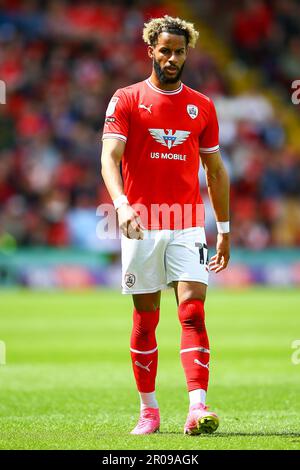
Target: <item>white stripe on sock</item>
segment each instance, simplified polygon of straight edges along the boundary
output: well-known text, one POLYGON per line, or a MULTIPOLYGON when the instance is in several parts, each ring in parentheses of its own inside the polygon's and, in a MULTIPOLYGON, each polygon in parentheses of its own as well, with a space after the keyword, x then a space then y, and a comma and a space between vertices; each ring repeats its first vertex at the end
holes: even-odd
POLYGON ((192 348, 184 349, 180 350, 180 354, 193 351, 198 351, 206 353, 210 353, 210 350, 207 349, 203 347, 196 347, 192 348))
POLYGON ((144 354, 150 354, 154 352, 159 348, 157 347, 153 349, 148 351, 142 351, 136 350, 132 348, 130 348, 130 351, 135 353, 144 354))

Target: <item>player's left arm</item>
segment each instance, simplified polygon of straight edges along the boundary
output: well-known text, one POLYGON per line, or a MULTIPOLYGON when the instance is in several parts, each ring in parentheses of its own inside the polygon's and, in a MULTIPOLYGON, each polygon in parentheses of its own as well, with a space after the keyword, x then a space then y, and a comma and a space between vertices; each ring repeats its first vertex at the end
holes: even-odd
MULTIPOLYGON (((225 222, 229 221, 229 197, 230 187, 229 178, 219 151, 212 153, 201 153, 200 156, 205 172, 209 197, 216 217, 216 221, 221 222, 225 222)), ((209 268, 217 273, 225 269, 228 264, 230 256, 230 233, 218 233, 216 249, 217 253, 210 259, 209 268)))

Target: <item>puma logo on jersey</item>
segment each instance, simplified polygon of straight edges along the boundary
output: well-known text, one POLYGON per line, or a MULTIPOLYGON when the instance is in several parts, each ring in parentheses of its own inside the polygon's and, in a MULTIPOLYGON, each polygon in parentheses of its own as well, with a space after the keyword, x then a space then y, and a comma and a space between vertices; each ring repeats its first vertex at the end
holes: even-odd
POLYGON ((152 104, 149 106, 148 107, 143 104, 140 104, 139 107, 140 108, 147 110, 150 114, 152 114, 151 109, 153 105, 152 104))
POLYGON ((149 366, 150 366, 153 361, 152 361, 147 365, 145 366, 138 361, 135 361, 135 365, 136 365, 141 368, 147 370, 149 373, 150 371, 149 366))
POLYGON ((166 133, 164 129, 149 129, 149 131, 152 136, 156 142, 158 142, 164 146, 166 146, 170 149, 175 146, 179 145, 186 141, 189 136, 191 133, 190 131, 176 130, 174 134, 173 135, 172 130, 168 129, 166 133))
POLYGON ((209 361, 207 364, 203 364, 202 362, 197 359, 194 359, 194 363, 195 363, 205 368, 209 369, 209 361))

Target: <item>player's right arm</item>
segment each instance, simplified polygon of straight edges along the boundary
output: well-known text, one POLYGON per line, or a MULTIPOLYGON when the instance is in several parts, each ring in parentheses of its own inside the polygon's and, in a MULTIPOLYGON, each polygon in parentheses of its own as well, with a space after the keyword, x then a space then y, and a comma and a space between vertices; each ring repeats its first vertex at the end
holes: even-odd
MULTIPOLYGON (((101 171, 102 176, 107 189, 113 201, 117 199, 119 196, 124 194, 123 184, 120 172, 120 164, 125 148, 126 143, 124 141, 114 138, 104 138, 103 143, 101 161, 102 170, 101 171)), ((141 226, 139 217, 135 210, 127 203, 123 203, 117 210, 119 225, 121 231, 126 237, 130 238, 143 239, 143 231, 141 226)))

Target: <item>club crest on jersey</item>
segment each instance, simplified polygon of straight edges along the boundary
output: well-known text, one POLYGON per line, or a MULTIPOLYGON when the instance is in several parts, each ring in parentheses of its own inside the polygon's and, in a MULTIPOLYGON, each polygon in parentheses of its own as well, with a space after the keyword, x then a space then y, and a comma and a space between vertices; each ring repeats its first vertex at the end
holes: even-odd
POLYGON ((197 106, 192 104, 188 104, 187 107, 187 111, 189 115, 192 119, 195 119, 198 115, 198 108, 197 106))
POLYGON ((186 141, 191 132, 189 131, 180 130, 176 130, 173 135, 172 130, 168 129, 167 128, 166 133, 164 129, 149 129, 149 132, 156 142, 158 142, 164 146, 168 147, 168 149, 170 149, 175 146, 179 145, 186 141))
POLYGON ((128 288, 134 287, 132 286, 135 284, 136 280, 136 278, 134 274, 130 273, 126 273, 125 276, 125 283, 128 288))

